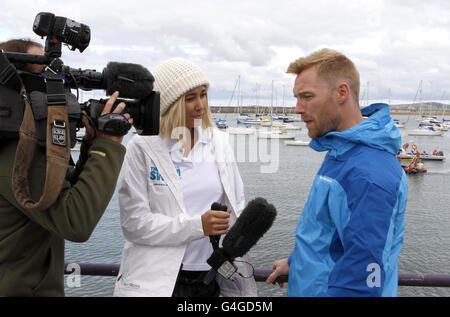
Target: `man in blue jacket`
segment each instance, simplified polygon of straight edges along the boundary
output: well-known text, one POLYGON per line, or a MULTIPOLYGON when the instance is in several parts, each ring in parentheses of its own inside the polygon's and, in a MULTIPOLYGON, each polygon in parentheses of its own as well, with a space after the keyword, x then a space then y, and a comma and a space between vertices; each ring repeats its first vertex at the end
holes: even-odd
POLYGON ((287 296, 396 296, 398 291, 398 258, 403 241, 404 229, 404 215, 406 207, 408 187, 406 176, 395 156, 401 144, 401 136, 390 116, 390 110, 388 104, 374 104, 360 110, 359 103, 359 74, 353 62, 340 53, 329 49, 324 49, 291 63, 287 72, 297 75, 293 91, 297 100, 296 109, 306 124, 311 141, 310 147, 317 151, 328 151, 314 181, 296 230, 295 248, 287 259, 276 261, 273 266, 274 271, 267 279, 266 283, 274 283, 278 276, 289 274, 287 296))

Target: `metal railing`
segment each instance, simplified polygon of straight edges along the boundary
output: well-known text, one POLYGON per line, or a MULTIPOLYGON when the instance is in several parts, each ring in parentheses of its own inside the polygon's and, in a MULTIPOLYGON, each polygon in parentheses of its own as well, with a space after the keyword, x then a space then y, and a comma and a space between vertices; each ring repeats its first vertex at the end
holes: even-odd
MULTIPOLYGON (((450 287, 450 274, 431 274, 409 273, 399 273, 398 278, 398 286, 410 286, 433 287, 450 287)), ((94 263, 73 262, 65 264, 65 274, 70 274, 74 273, 74 264, 76 264, 80 270, 79 275, 99 276, 117 276, 119 271, 120 265, 118 264, 94 263), (68 268, 69 264, 72 269, 68 268)), ((266 269, 254 269, 254 277, 257 282, 264 282, 273 271, 266 269)), ((288 282, 288 276, 286 275, 278 277, 277 282, 288 282)))

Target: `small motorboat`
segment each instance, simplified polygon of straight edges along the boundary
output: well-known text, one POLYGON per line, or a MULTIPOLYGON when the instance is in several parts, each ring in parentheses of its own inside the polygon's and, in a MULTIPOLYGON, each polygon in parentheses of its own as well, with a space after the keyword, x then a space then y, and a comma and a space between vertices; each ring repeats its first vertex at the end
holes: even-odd
POLYGON ((424 163, 423 162, 419 162, 415 165, 411 165, 411 164, 406 165, 402 165, 403 170, 408 174, 426 173, 427 171, 428 170, 424 167, 424 163))
POLYGON ((419 154, 418 152, 415 157, 411 159, 412 158, 405 158, 401 159, 399 158, 400 163, 405 173, 409 174, 426 173, 427 169, 425 168, 423 160, 420 159, 419 154))

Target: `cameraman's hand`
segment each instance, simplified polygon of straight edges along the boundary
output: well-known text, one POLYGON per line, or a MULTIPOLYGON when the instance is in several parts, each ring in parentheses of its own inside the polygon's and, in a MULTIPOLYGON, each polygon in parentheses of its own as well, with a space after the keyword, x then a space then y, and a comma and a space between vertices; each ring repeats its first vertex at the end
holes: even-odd
MULTIPOLYGON (((117 142, 121 143, 123 139, 123 136, 115 136, 109 135, 101 131, 97 130, 90 125, 86 115, 84 115, 82 117, 82 122, 85 127, 86 131, 84 139, 89 143, 96 137, 106 138, 117 142)), ((111 96, 106 103, 102 111, 101 116, 106 114, 111 113, 111 109, 119 95, 119 91, 115 91, 111 96)), ((124 102, 120 102, 113 112, 114 113, 121 113, 126 106, 124 102)), ((128 113, 125 113, 124 116, 128 121, 131 125, 133 122, 133 120, 128 113)), ((83 111, 84 114, 86 113, 83 111)))
POLYGON ((229 227, 230 210, 226 212, 222 211, 212 210, 208 210, 201 216, 203 229, 205 236, 216 235, 221 235, 226 233, 229 227))

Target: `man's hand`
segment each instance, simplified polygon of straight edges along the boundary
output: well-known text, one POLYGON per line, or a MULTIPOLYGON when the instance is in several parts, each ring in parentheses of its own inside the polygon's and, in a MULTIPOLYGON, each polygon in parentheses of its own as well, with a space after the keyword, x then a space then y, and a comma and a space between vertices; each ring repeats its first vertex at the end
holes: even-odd
MULTIPOLYGON (((84 139, 88 142, 92 142, 94 138, 98 137, 105 138, 121 143, 123 139, 123 136, 115 136, 109 135, 103 132, 98 130, 94 130, 95 128, 90 125, 87 117, 85 112, 83 110, 82 122, 86 130, 84 139)), ((119 95, 119 91, 115 91, 111 96, 106 103, 102 111, 101 116, 106 114, 111 113, 111 109, 119 95)), ((124 102, 120 102, 114 110, 113 113, 121 113, 126 106, 124 102)), ((125 113, 124 116, 128 121, 131 125, 133 122, 133 120, 128 113, 125 113)))
MULTIPOLYGON (((275 261, 272 267, 274 271, 274 272, 270 274, 266 280, 266 283, 275 285, 276 281, 277 278, 282 275, 288 275, 290 266, 289 267, 288 258, 276 261, 275 261)), ((278 282, 278 283, 281 289, 284 285, 284 282, 278 282)))

